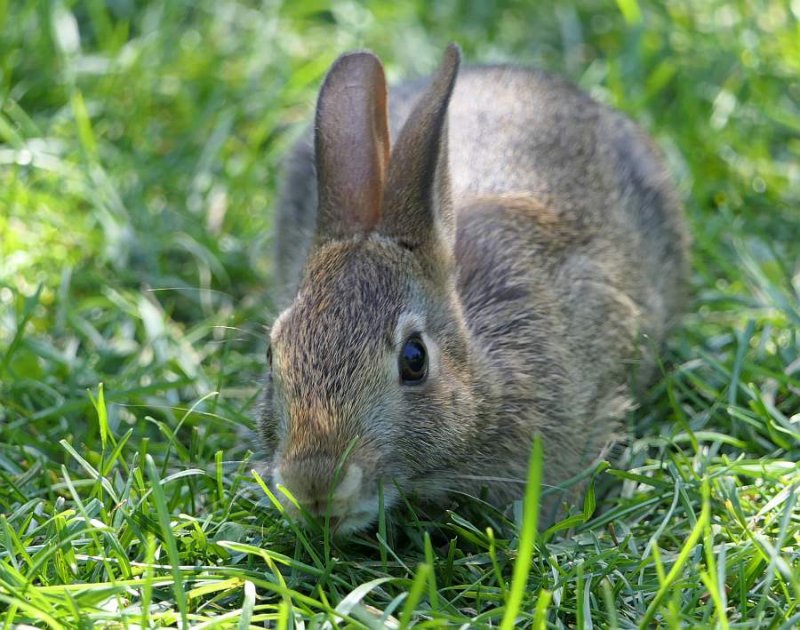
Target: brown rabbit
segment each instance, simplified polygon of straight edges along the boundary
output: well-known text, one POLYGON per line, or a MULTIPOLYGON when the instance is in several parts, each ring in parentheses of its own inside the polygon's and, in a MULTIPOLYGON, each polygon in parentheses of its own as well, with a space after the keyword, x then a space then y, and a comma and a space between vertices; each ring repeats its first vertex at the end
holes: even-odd
POLYGON ((649 379, 657 350, 684 303, 688 241, 679 203, 656 151, 640 129, 623 116, 600 105, 567 82, 540 72, 509 66, 467 68, 459 74, 460 49, 451 44, 429 86, 406 84, 393 92, 391 120, 387 113, 387 89, 381 62, 368 51, 344 55, 334 63, 321 89, 316 112, 314 147, 301 141, 292 155, 277 218, 277 275, 286 306, 271 329, 270 367, 262 407, 261 431, 271 458, 272 483, 284 486, 311 514, 330 514, 340 534, 368 527, 379 513, 379 483, 388 509, 403 492, 436 502, 452 491, 477 494, 485 486, 490 501, 501 504, 522 495, 533 435, 543 436, 546 489, 555 489, 543 503, 543 521, 550 522, 571 491, 558 487, 593 463, 615 435, 630 400, 632 372, 640 383, 649 379), (390 147, 390 124, 397 141, 390 147))

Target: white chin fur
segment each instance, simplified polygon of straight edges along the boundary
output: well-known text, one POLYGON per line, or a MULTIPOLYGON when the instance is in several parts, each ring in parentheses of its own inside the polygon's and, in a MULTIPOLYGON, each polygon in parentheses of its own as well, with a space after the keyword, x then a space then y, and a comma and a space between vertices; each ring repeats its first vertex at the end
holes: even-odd
MULTIPOLYGON (((347 515, 343 516, 336 526, 335 532, 336 536, 346 536, 350 534, 369 529, 378 519, 380 512, 379 498, 377 496, 370 498, 360 499, 347 515)), ((396 502, 397 498, 397 491, 393 489, 384 489, 384 511, 388 512, 396 502)))
POLYGON ((337 523, 335 529, 335 535, 341 537, 345 537, 351 534, 365 530, 374 524, 377 518, 377 513, 358 513, 346 517, 337 523))

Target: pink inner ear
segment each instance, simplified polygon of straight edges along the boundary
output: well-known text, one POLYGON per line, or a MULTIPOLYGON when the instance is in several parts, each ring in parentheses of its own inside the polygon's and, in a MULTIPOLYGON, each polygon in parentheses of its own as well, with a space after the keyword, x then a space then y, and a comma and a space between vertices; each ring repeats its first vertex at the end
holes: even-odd
POLYGON ((328 238, 338 238, 373 229, 379 220, 390 149, 387 115, 387 89, 383 69, 378 58, 366 51, 342 56, 333 65, 320 92, 316 120, 316 158, 319 189, 319 210, 318 235, 328 238))

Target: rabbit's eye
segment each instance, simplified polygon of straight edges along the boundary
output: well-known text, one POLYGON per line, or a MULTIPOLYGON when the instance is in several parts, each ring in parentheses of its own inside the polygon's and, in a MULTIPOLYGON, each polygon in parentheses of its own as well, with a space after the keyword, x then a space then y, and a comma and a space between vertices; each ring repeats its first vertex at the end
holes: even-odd
POLYGON ((408 338, 404 344, 399 357, 399 367, 401 379, 404 384, 418 384, 424 381, 427 375, 427 352, 424 344, 421 338, 415 334, 408 338))

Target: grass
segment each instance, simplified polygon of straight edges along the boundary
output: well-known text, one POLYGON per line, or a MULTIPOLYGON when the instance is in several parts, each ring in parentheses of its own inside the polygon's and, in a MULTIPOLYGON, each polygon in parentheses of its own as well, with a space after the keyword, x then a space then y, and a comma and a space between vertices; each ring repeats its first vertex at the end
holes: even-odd
POLYGON ((355 627, 468 625, 472 627, 796 627, 800 622, 800 167, 800 10, 796 2, 569 0, 553 5, 515 0, 492 2, 307 2, 6 0, 0 2, 0 622, 3 627, 355 627), (461 43, 468 61, 512 60, 558 71, 645 125, 663 149, 685 201, 694 239, 693 300, 683 327, 672 338, 662 377, 632 415, 621 459, 596 468, 587 498, 564 522, 536 537, 521 510, 511 517, 469 501, 435 519, 411 506, 372 535, 337 543, 324 531, 306 531, 280 517, 263 485, 252 414, 265 354, 263 328, 270 320, 270 225, 282 156, 307 119, 324 69, 344 49, 368 46, 385 58, 391 79, 429 71, 450 39, 461 43))

